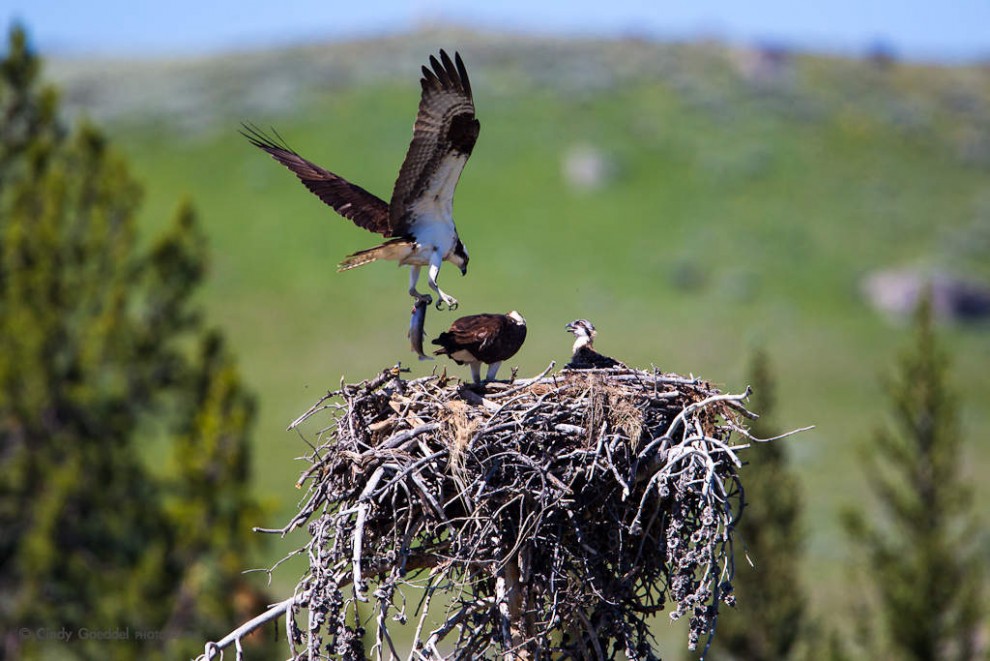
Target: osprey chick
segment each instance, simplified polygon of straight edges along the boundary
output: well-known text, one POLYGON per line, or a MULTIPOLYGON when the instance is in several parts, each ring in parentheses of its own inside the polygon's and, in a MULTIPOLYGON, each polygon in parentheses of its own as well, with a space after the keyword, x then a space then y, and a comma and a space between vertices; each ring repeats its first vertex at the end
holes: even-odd
POLYGON ((484 363, 489 365, 485 381, 493 381, 502 362, 514 356, 525 341, 527 330, 525 319, 516 311, 512 311, 507 314, 479 314, 462 317, 453 322, 449 330, 443 333, 431 343, 443 347, 434 352, 434 355, 447 355, 458 364, 466 364, 470 366, 473 380, 476 385, 480 384, 480 365, 484 363))
POLYGON ((572 361, 565 366, 566 369, 592 369, 625 368, 624 364, 617 360, 599 353, 593 349, 593 341, 597 334, 595 327, 588 320, 580 319, 571 322, 565 326, 566 330, 574 334, 576 338, 572 348, 572 361))
POLYGON ((408 294, 430 304, 433 298, 416 290, 421 267, 428 266, 429 286, 438 294, 437 310, 445 304, 453 311, 459 303, 439 288, 437 278, 442 262, 449 261, 466 274, 469 256, 459 237, 452 217, 452 203, 455 187, 480 132, 480 124, 476 118, 471 87, 465 67, 457 52, 452 61, 445 51, 440 50, 440 59, 430 56, 430 68, 422 67, 422 93, 412 139, 388 203, 367 191, 305 159, 287 146, 276 133, 275 140, 254 126, 245 124, 242 133, 252 143, 292 171, 305 186, 338 213, 364 229, 380 234, 388 240, 377 246, 348 256, 337 268, 340 272, 383 258, 411 266, 408 294))

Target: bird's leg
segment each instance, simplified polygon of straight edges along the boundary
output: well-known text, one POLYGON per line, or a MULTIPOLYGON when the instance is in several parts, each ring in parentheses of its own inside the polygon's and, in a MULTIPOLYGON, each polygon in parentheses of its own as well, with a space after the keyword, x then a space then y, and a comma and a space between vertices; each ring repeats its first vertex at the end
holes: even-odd
POLYGON ((420 274, 421 266, 413 265, 410 270, 409 291, 409 295, 415 298, 419 301, 425 300, 427 306, 432 303, 432 297, 428 294, 420 294, 416 288, 420 274))
POLYGON ((451 311, 455 310, 459 305, 458 301, 441 290, 436 281, 442 261, 442 256, 435 250, 431 256, 428 274, 428 284, 437 294, 439 298, 436 304, 438 311, 442 309, 443 304, 446 304, 451 311))
POLYGON ((480 372, 480 362, 471 362, 469 364, 471 371, 474 385, 481 385, 480 372))
POLYGON ((489 365, 486 377, 486 381, 494 381, 500 366, 502 363, 499 361, 489 365))

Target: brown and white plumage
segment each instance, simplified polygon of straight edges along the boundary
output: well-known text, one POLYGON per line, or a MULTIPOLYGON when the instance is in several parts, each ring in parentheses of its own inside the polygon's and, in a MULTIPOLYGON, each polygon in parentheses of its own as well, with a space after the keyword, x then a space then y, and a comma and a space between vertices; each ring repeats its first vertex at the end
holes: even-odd
POLYGON ((429 286, 438 294, 437 309, 443 304, 454 310, 458 301, 441 291, 436 281, 442 261, 449 261, 466 273, 469 256, 457 233, 452 214, 453 194, 462 171, 478 137, 480 124, 476 118, 470 81, 460 55, 455 53, 453 60, 441 49, 440 59, 430 56, 430 67, 422 67, 422 93, 412 139, 388 203, 362 188, 304 158, 288 147, 276 132, 274 138, 251 125, 244 125, 243 133, 251 143, 265 151, 295 174, 308 189, 341 215, 363 228, 389 239, 382 244, 350 255, 339 266, 339 270, 346 270, 380 259, 392 260, 411 267, 409 293, 417 299, 432 302, 432 297, 418 293, 416 289, 421 267, 429 266, 429 286))
POLYGON ((574 334, 576 338, 572 348, 572 359, 564 368, 569 369, 594 369, 625 368, 624 364, 617 360, 599 353, 593 347, 593 340, 597 335, 597 331, 590 321, 583 319, 579 319, 566 324, 565 329, 574 334))
POLYGON ((524 343, 527 334, 526 321, 518 312, 512 311, 507 314, 479 314, 462 317, 453 322, 449 330, 442 334, 431 343, 441 346, 433 355, 447 355, 458 364, 469 364, 475 384, 480 384, 480 365, 484 363, 489 365, 485 381, 494 380, 502 362, 514 356, 524 343))

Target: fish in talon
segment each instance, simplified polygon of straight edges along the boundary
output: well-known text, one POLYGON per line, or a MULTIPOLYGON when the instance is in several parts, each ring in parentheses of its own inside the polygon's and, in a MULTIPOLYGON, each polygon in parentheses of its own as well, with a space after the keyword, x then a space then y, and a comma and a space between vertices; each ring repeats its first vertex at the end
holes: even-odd
POLYGON ((410 341, 412 350, 418 355, 419 360, 434 360, 434 358, 424 353, 423 348, 425 319, 427 310, 429 306, 429 301, 424 299, 418 299, 415 304, 411 312, 410 326, 407 335, 410 341))

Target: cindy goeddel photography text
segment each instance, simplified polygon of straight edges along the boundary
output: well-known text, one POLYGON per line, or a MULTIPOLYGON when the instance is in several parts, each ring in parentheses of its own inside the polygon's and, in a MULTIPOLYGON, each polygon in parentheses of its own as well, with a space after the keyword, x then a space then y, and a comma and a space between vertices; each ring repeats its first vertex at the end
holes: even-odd
POLYGON ((64 627, 20 627, 18 631, 18 637, 22 640, 30 640, 42 642, 63 643, 70 643, 84 640, 107 641, 137 641, 164 640, 169 636, 164 632, 159 630, 133 629, 129 627, 97 627, 91 628, 83 627, 75 629, 64 627))

